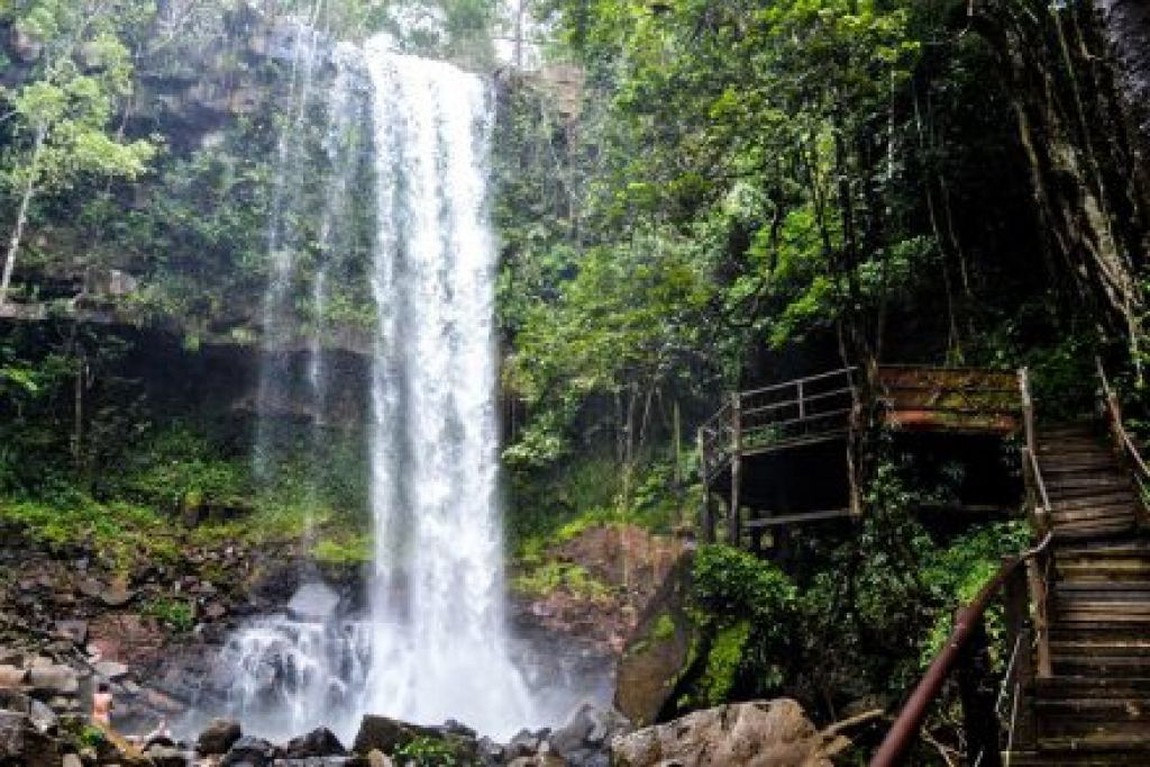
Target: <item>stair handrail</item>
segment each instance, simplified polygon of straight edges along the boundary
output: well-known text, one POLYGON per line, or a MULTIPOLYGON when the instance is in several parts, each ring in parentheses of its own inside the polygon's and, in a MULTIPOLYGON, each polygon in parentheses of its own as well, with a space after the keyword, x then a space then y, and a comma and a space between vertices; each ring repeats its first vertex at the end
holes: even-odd
POLYGON ((1102 387, 1103 400, 1110 430, 1120 450, 1124 452, 1144 481, 1150 481, 1150 471, 1136 444, 1124 425, 1119 400, 1106 375, 1104 367, 1100 357, 1095 358, 1098 376, 1102 387))
POLYGON ((1037 456, 1037 436, 1035 424, 1034 405, 1031 389, 1028 368, 1019 369, 1018 376, 1022 408, 1025 445, 1022 449, 1023 455, 1023 468, 1029 480, 1027 490, 1037 492, 1039 503, 1035 503, 1030 499, 1031 510, 1036 525, 1041 533, 1049 530, 1048 516, 1051 510, 1051 505, 1047 489, 1037 456))
POLYGON ((981 620, 993 597, 1001 590, 1018 569, 1045 551, 1052 539, 1052 533, 1048 532, 1039 544, 1006 561, 994 576, 986 582, 973 601, 958 611, 952 632, 905 704, 869 763, 869 767, 896 767, 901 764, 925 719, 928 707, 937 697, 947 678, 954 669, 976 626, 981 620))

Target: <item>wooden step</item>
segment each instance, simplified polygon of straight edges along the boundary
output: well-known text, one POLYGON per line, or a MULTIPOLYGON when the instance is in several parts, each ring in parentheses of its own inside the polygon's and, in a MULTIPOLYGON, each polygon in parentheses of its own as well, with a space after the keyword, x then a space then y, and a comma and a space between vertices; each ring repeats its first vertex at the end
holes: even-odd
POLYGON ((1100 432, 1094 421, 1083 420, 1058 423, 1041 424, 1036 430, 1039 436, 1059 436, 1081 434, 1085 434, 1092 435, 1100 432))
POLYGON ((1056 526, 1053 531, 1055 541, 1059 543, 1066 542, 1080 542, 1086 540, 1097 540, 1121 537, 1129 534, 1133 528, 1133 522, 1129 521, 1106 522, 1088 524, 1084 523, 1056 526))
MULTIPOLYGON (((1108 677, 1112 678, 1124 675, 1145 674, 1150 672, 1150 659, 1144 656, 1134 655, 1108 657, 1100 656, 1095 657, 1067 655, 1056 655, 1052 653, 1051 657, 1052 669, 1055 673, 1089 678, 1108 677)), ((1147 706, 1150 711, 1150 699, 1147 699, 1147 706)))
POLYGON ((1115 472, 1095 473, 1086 473, 1066 475, 1055 478, 1048 478, 1046 482, 1046 488, 1048 495, 1072 494, 1079 495, 1080 491, 1087 490, 1097 493, 1118 492, 1123 489, 1127 489, 1133 492, 1130 478, 1121 473, 1115 472))
POLYGON ((1073 509, 1067 509, 1055 508, 1050 511, 1050 516, 1056 524, 1077 522, 1101 519, 1125 519, 1134 520, 1134 514, 1128 505, 1110 505, 1106 506, 1085 507, 1073 509))
POLYGON ((1106 724, 1117 724, 1140 723, 1144 726, 1150 725, 1150 699, 1106 698, 1085 698, 1083 699, 1040 699, 1035 701, 1035 708, 1045 720, 1066 718, 1085 725, 1091 730, 1097 730, 1099 722, 1106 724))
POLYGON ((1126 578, 1122 579, 1107 579, 1057 580, 1055 586, 1055 593, 1060 596, 1074 598, 1084 595, 1097 594, 1099 599, 1110 599, 1118 596, 1135 600, 1144 598, 1150 603, 1150 579, 1126 578))
POLYGON ((1126 485, 1102 492, 1088 494, 1080 498, 1070 499, 1051 499, 1052 510, 1071 510, 1079 508, 1092 508, 1098 506, 1127 505, 1132 508, 1140 502, 1132 486, 1126 483, 1126 485))
POLYGON ((1056 752, 1021 751, 1016 750, 1002 755, 1003 764, 1012 767, 1130 767, 1131 763, 1127 754, 1081 753, 1072 750, 1056 752))
POLYGON ((1150 676, 1127 675, 1121 678, 1096 678, 1062 675, 1056 675, 1048 678, 1039 678, 1034 680, 1035 699, 1044 698, 1048 699, 1115 698, 1128 698, 1145 699, 1150 698, 1150 676))
POLYGON ((1131 767, 1150 765, 1150 725, 1143 719, 1106 722, 1096 721, 1082 721, 1071 718, 1039 718, 1038 751, 1056 751, 1071 750, 1079 752, 1138 754, 1141 758, 1124 762, 1131 767))
POLYGON ((1105 457, 1092 456, 1071 458, 1043 459, 1040 463, 1040 469, 1045 480, 1049 482, 1068 475, 1083 474, 1106 473, 1123 474, 1121 470, 1112 459, 1105 457))

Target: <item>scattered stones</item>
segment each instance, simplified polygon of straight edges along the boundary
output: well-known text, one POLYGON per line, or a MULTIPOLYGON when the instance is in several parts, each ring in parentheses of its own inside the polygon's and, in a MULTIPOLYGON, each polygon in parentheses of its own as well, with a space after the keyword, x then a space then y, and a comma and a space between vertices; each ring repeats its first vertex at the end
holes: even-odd
POLYGON ((77 584, 76 589, 82 596, 93 599, 98 598, 104 590, 103 584, 95 578, 83 578, 77 584))
POLYGON ((214 621, 218 621, 227 615, 228 611, 227 607, 223 604, 219 602, 212 602, 204 609, 204 614, 207 619, 214 621))
POLYGON ((130 590, 121 584, 113 584, 99 594, 99 598, 104 605, 114 608, 123 607, 132 601, 136 597, 136 592, 130 590))
POLYGON ((232 719, 218 718, 211 721, 207 727, 202 731, 198 739, 196 749, 202 755, 215 755, 226 754, 235 742, 241 738, 242 734, 240 723, 232 719))
POLYGON ((56 633, 68 638, 77 645, 82 645, 87 642, 88 629, 88 625, 86 621, 80 620, 62 620, 56 622, 55 627, 56 633))

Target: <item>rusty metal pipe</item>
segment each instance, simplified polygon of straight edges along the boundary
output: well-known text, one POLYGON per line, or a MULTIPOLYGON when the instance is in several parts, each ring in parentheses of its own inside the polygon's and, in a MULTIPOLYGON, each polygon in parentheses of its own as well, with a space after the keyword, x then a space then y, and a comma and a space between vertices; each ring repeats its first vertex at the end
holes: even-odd
POLYGON ((981 620, 991 599, 1004 585, 1016 569, 1045 549, 1051 539, 1049 533, 1039 545, 1004 563, 995 576, 985 584, 973 601, 958 612, 954 628, 945 645, 935 657, 926 673, 909 698, 869 763, 869 767, 896 767, 901 764, 925 719, 927 710, 940 691, 947 677, 953 669, 976 624, 981 620))

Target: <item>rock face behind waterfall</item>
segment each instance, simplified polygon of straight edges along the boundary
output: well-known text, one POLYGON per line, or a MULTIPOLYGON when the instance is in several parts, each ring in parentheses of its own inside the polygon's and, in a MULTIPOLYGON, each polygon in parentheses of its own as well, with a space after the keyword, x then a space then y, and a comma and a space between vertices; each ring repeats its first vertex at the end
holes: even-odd
POLYGON ((841 738, 830 739, 818 731, 795 700, 780 699, 722 706, 693 713, 671 722, 647 728, 615 739, 611 745, 613 767, 655 767, 659 765, 677 765, 681 767, 832 767, 831 756, 847 747, 848 742, 841 738))

